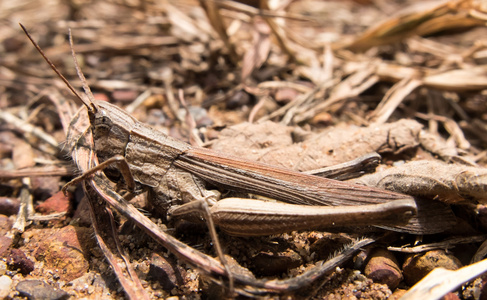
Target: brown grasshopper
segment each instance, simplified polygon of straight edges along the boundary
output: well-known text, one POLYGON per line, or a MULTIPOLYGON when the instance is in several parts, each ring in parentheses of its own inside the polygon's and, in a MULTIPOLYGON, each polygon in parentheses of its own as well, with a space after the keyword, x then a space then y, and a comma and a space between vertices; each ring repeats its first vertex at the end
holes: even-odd
POLYGON ((228 276, 237 283, 275 290, 297 288, 314 280, 323 271, 315 271, 294 285, 277 281, 259 281, 233 274, 226 268, 214 227, 213 222, 223 231, 233 235, 247 236, 254 235, 267 235, 295 230, 308 230, 317 228, 343 226, 378 225, 414 233, 426 233, 437 232, 439 228, 423 227, 426 217, 414 216, 420 202, 409 196, 376 188, 361 186, 292 171, 239 158, 202 148, 196 148, 166 135, 138 121, 120 108, 111 104, 94 100, 83 76, 77 65, 74 50, 72 51, 77 71, 89 100, 84 100, 46 57, 22 26, 29 38, 53 69, 87 108, 93 142, 93 152, 100 164, 81 167, 84 174, 71 182, 87 181, 84 187, 103 198, 128 217, 137 216, 138 225, 146 229, 176 255, 216 276, 228 276), (126 203, 126 198, 146 190, 153 206, 160 214, 176 216, 199 213, 206 219, 222 265, 215 260, 188 247, 159 230, 145 217, 126 203), (218 193, 208 189, 207 184, 230 190, 255 194, 291 203, 273 202, 251 199, 233 198, 219 199, 218 193), (113 178, 113 174, 122 175, 129 194, 122 197, 110 187, 108 178, 101 170, 113 178))

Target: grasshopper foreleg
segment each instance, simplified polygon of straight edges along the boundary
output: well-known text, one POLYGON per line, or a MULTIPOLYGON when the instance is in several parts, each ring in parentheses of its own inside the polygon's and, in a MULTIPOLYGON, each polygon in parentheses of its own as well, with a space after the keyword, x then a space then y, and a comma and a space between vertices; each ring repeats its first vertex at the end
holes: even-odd
MULTIPOLYGON (((209 229, 210 235, 214 243, 215 250, 221 262, 225 269, 225 272, 229 282, 229 290, 231 295, 234 289, 233 284, 233 278, 225 259, 222 248, 220 244, 208 205, 208 201, 215 202, 219 198, 219 194, 201 188, 201 182, 192 175, 186 172, 178 172, 176 169, 174 173, 170 172, 170 174, 174 174, 174 180, 185 183, 184 193, 189 194, 187 197, 196 199, 184 205, 193 206, 193 210, 202 213, 209 229), (198 196, 203 193, 201 192, 204 191, 204 197, 198 196), (214 198, 213 201, 209 198, 214 198)), ((64 193, 69 186, 85 181, 94 176, 97 172, 101 171, 114 164, 118 165, 118 169, 122 175, 129 191, 128 195, 121 196, 126 200, 135 190, 136 186, 135 181, 126 158, 121 155, 116 155, 93 167, 85 171, 82 175, 75 178, 69 182, 62 188, 64 193)))
POLYGON ((113 164, 117 164, 120 172, 124 179, 128 190, 131 192, 135 191, 136 185, 134 178, 130 170, 130 168, 125 158, 121 155, 117 155, 97 165, 86 171, 81 175, 73 179, 69 182, 63 186, 62 190, 65 195, 69 186, 75 185, 81 182, 86 181, 89 177, 93 176, 96 172, 101 171, 113 164))

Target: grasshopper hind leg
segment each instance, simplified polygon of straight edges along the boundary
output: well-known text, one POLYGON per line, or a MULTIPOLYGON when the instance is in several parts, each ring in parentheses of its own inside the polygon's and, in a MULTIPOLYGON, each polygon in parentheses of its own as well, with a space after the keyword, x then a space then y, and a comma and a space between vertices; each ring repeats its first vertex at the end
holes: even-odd
POLYGON ((167 199, 179 199, 182 205, 178 206, 173 203, 166 203, 168 216, 181 216, 188 215, 192 218, 197 218, 206 222, 214 247, 216 253, 225 269, 228 281, 228 292, 231 296, 234 292, 234 282, 233 277, 223 252, 210 211, 210 205, 219 200, 220 196, 219 192, 206 189, 204 182, 202 180, 190 173, 176 168, 172 168, 165 174, 163 183, 159 186, 164 189, 167 199))

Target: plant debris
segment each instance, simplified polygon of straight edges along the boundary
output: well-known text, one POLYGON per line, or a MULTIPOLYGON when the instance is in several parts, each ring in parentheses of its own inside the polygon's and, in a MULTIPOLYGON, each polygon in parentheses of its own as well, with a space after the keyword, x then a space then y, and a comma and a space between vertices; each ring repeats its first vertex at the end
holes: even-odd
MULTIPOLYGON (((51 299, 183 298, 220 298, 228 296, 217 278, 211 278, 180 260, 102 200, 94 185, 83 190, 72 186, 67 197, 60 195, 60 188, 81 172, 76 168, 92 159, 78 141, 66 138, 80 136, 89 126, 63 82, 57 79, 17 26, 20 21, 75 88, 81 89, 66 34, 71 29, 78 61, 97 100, 108 101, 126 109, 136 119, 181 140, 229 154, 303 172, 324 171, 364 156, 377 158, 371 168, 338 178, 415 196, 424 206, 421 216, 444 217, 443 222, 430 234, 422 236, 380 228, 337 228, 334 232, 305 231, 253 238, 234 237, 218 232, 229 268, 238 276, 286 285, 290 279, 306 274, 320 274, 305 290, 286 292, 290 297, 383 299, 404 295, 408 299, 431 292, 431 297, 485 297, 485 253, 487 181, 487 73, 486 26, 487 7, 479 0, 455 0, 427 3, 412 1, 236 1, 226 0, 142 1, 18 1, 2 2, 0 49, 0 282, 0 295, 9 299, 20 297, 51 299), (68 129, 73 119, 83 122, 82 126, 68 129), (68 157, 73 149, 77 151, 73 162, 68 157), (428 267, 418 266, 421 260, 428 260, 428 267), (442 289, 431 289, 440 282, 442 289)), ((215 257, 207 226, 182 220, 164 221, 150 210, 146 193, 130 200, 150 223, 200 252, 215 257)), ((261 289, 240 290, 276 300, 281 295, 261 289)))

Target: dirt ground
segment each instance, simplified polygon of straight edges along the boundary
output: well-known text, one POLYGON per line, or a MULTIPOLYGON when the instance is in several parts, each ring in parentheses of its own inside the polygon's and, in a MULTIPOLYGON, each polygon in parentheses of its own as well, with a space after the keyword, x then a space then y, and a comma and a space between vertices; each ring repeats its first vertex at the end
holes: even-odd
MULTIPOLYGON (((216 299, 220 298, 317 299, 415 299, 412 288, 432 270, 446 269, 419 293, 426 299, 483 299, 487 297, 484 256, 487 227, 487 113, 486 7, 481 1, 335 1, 301 0, 263 1, 149 1, 19 0, 0 3, 0 299, 216 299), (372 223, 291 230, 289 218, 276 219, 283 233, 253 237, 236 237, 217 229, 226 264, 235 276, 229 282, 206 224, 198 216, 169 218, 157 190, 136 175, 136 195, 126 207, 122 198, 108 205, 115 192, 122 196, 128 189, 118 167, 96 175, 94 180, 69 185, 65 195, 60 188, 104 158, 118 143, 96 140, 104 149, 94 149, 86 110, 38 53, 18 24, 22 23, 47 56, 85 100, 67 35, 70 29, 77 60, 96 101, 109 101, 146 125, 193 146, 209 148, 233 156, 304 173, 327 167, 322 173, 332 179, 390 191, 390 198, 357 201, 362 204, 391 202, 400 193, 415 197, 418 213, 404 221, 399 213, 378 227, 372 223), (365 156, 374 163, 336 174, 329 169, 365 156)), ((299 205, 354 205, 353 186, 336 184, 331 195, 316 202, 296 200, 299 205)), ((274 201, 260 193, 260 184, 246 191, 228 190, 222 182, 211 182, 217 175, 209 174, 205 188, 218 191, 224 196, 274 201)), ((302 199, 311 198, 321 180, 305 176, 302 199)), ((292 172, 286 184, 296 185, 301 177, 292 172)), ((161 164, 142 154, 137 159, 152 165, 161 164)), ((128 125, 132 118, 123 115, 128 125)))

